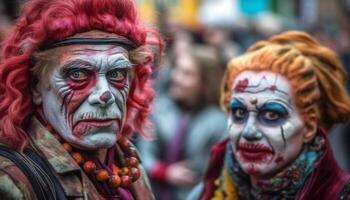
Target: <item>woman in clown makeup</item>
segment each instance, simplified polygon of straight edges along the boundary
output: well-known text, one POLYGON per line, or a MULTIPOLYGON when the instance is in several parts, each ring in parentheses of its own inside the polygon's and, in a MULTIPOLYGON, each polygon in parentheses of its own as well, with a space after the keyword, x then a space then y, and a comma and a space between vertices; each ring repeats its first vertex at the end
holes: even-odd
POLYGON ((228 116, 228 139, 214 146, 211 152, 209 166, 203 182, 197 186, 188 199, 242 199, 246 200, 257 199, 308 199, 326 200, 333 199, 350 199, 350 175, 342 171, 337 164, 331 151, 328 137, 326 132, 336 124, 350 121, 350 98, 345 88, 346 75, 343 67, 334 52, 323 46, 306 33, 291 31, 273 37, 266 41, 257 42, 243 55, 234 59, 229 63, 222 86, 222 96, 221 103, 228 116))

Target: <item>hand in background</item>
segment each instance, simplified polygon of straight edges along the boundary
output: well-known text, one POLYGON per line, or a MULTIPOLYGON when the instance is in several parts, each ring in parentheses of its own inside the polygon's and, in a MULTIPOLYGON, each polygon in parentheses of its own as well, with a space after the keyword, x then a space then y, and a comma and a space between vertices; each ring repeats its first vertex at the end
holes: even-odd
POLYGON ((186 161, 182 161, 169 165, 167 168, 166 174, 166 178, 167 182, 173 185, 178 186, 191 186, 196 184, 197 182, 197 177, 195 172, 188 168, 188 165, 186 161))

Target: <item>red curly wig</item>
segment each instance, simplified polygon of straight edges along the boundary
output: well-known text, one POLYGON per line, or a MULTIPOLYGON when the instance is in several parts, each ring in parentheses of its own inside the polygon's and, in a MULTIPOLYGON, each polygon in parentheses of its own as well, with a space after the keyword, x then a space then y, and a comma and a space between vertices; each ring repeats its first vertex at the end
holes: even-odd
MULTIPOLYGON (((19 18, 13 31, 4 42, 2 52, 2 62, 0 68, 0 143, 5 144, 14 149, 21 151, 28 143, 28 138, 25 129, 34 110, 29 84, 32 79, 30 70, 33 66, 33 55, 41 49, 48 45, 79 33, 86 32, 92 30, 99 30, 120 35, 127 38, 137 45, 141 49, 148 45, 157 45, 161 51, 162 46, 158 36, 152 38, 157 40, 149 41, 148 34, 150 31, 139 24, 137 20, 137 12, 133 0, 31 0, 24 6, 21 17, 19 18)), ((135 131, 145 134, 145 126, 149 125, 148 117, 152 108, 150 104, 154 96, 154 92, 150 84, 151 64, 153 57, 149 49, 147 57, 143 63, 138 64, 135 68, 135 75, 131 87, 127 104, 128 109, 126 122, 123 131, 123 135, 129 135, 135 131)))

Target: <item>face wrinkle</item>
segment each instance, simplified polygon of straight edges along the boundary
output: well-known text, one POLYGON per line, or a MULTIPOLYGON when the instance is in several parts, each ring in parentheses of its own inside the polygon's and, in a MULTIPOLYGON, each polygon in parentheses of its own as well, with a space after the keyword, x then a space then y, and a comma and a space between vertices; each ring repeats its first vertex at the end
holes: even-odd
MULTIPOLYGON (((65 125, 56 125, 65 135, 64 139, 72 140, 73 144, 79 143, 79 146, 85 148, 91 148, 91 143, 84 147, 84 143, 91 140, 87 138, 90 133, 84 133, 83 138, 75 138, 74 130, 75 124, 80 120, 88 120, 89 122, 81 125, 80 131, 87 132, 92 129, 97 134, 99 130, 104 131, 111 129, 99 128, 95 128, 89 125, 91 120, 96 120, 92 123, 104 123, 103 120, 108 120, 109 117, 117 120, 117 126, 118 130, 115 134, 119 132, 125 117, 126 103, 129 90, 129 69, 133 66, 121 50, 116 50, 108 52, 99 49, 91 52, 100 53, 96 56, 86 56, 86 51, 78 51, 73 49, 74 55, 72 54, 68 57, 60 56, 68 62, 56 68, 50 81, 54 86, 52 91, 60 105, 59 111, 65 116, 65 125), (84 70, 78 72, 83 73, 88 70, 87 78, 78 83, 77 87, 70 85, 69 76, 72 70, 84 70), (118 111, 114 113, 107 111, 109 107, 108 102, 104 102, 99 98, 106 92, 110 92, 111 96, 113 100, 112 104, 118 111), (114 70, 125 70, 122 74, 121 83, 119 79, 113 80, 109 80, 108 73, 114 70), (101 101, 98 105, 89 105, 90 98, 101 101), (115 55, 110 53, 119 52, 115 55), (69 126, 64 129, 63 126, 69 126), (98 95, 95 97, 90 95, 98 95), (85 110, 88 112, 81 112, 85 110), (83 106, 85 108, 79 108, 83 106), (98 83, 100 81, 104 82, 98 83)), ((62 119, 58 116, 52 116, 50 121, 55 124, 54 119, 62 119)), ((46 110, 46 113, 52 113, 52 111, 46 110)), ((91 138, 97 138, 92 135, 91 138)), ((117 76, 121 76, 119 73, 117 76)))

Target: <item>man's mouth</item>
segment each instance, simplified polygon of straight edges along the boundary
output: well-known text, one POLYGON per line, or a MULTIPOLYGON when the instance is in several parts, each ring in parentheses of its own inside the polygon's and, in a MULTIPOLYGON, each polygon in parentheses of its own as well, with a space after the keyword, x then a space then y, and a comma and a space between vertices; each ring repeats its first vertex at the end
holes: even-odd
POLYGON ((97 128, 109 127, 110 126, 114 123, 117 122, 117 119, 90 119, 88 120, 82 120, 77 122, 76 125, 76 126, 80 124, 81 123, 85 123, 90 125, 88 126, 93 126, 97 128))
POLYGON ((256 144, 242 143, 238 145, 237 150, 237 151, 239 154, 243 159, 244 160, 248 162, 263 162, 267 161, 268 158, 272 157, 274 152, 273 152, 272 148, 261 144, 256 144))
POLYGON ((90 119, 86 120, 81 120, 76 123, 75 124, 73 128, 73 132, 76 136, 80 137, 87 134, 88 131, 92 129, 106 129, 114 125, 119 125, 119 120, 117 119, 90 119))

